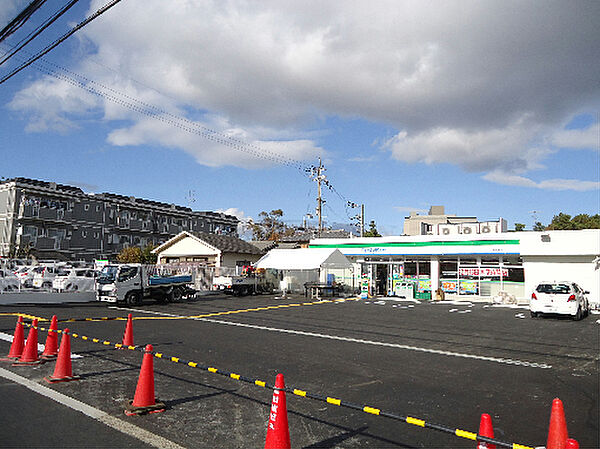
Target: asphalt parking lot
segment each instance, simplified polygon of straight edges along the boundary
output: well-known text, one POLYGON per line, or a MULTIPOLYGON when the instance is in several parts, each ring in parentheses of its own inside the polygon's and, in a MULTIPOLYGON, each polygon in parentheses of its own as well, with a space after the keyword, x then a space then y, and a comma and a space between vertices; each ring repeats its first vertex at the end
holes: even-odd
MULTIPOLYGON (((36 385, 42 385, 104 413, 103 418, 85 416, 2 376, 0 387, 5 404, 0 413, 3 422, 1 447, 167 447, 263 447, 272 391, 166 359, 177 357, 273 384, 277 373, 284 373, 286 386, 477 433, 481 412, 492 415, 496 439, 532 446, 545 445, 552 398, 559 397, 564 403, 569 435, 579 441, 581 448, 599 448, 599 378, 600 315, 592 315, 579 322, 557 318, 531 319, 525 308, 497 308, 486 304, 418 303, 387 300, 307 301, 303 298, 276 299, 267 295, 241 298, 210 296, 189 302, 161 305, 149 303, 134 309, 113 307, 100 303, 56 305, 13 305, 0 308, 0 332, 13 335, 16 312, 43 318, 125 317, 132 312, 135 345, 150 343, 165 356, 154 361, 156 395, 169 407, 165 413, 128 417, 123 414, 123 402, 133 398, 142 358, 141 351, 117 350, 101 343, 105 341, 120 343, 126 323, 122 320, 61 322, 58 327, 101 340, 96 344, 77 338, 72 339, 73 369, 81 381, 49 385, 42 380, 54 370, 54 363, 30 367, 13 367, 4 361, 0 367, 36 385), (120 431, 100 423, 110 419, 120 431)), ((315 448, 389 447, 408 448, 474 448, 475 442, 379 416, 288 394, 287 403, 292 447, 315 448)), ((8 353, 10 342, 0 339, 0 352, 8 353)), ((47 334, 40 332, 41 344, 47 334)))

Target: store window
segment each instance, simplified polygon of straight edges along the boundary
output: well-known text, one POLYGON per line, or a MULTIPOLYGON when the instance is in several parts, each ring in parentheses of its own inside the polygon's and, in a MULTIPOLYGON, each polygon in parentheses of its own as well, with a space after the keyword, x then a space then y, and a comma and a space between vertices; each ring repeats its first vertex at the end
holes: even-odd
POLYGON ((441 260, 440 263, 440 282, 442 290, 447 293, 458 293, 458 260, 441 260))

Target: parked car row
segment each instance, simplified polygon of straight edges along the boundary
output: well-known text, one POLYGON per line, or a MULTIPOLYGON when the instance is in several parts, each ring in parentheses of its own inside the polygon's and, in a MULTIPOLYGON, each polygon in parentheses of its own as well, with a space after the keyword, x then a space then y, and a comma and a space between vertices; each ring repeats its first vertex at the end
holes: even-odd
POLYGON ((0 293, 4 293, 27 290, 40 290, 61 292, 66 291, 90 291, 94 289, 96 272, 93 268, 84 262, 65 262, 43 261, 33 264, 25 264, 20 260, 14 260, 9 263, 5 262, 0 269, 0 293))

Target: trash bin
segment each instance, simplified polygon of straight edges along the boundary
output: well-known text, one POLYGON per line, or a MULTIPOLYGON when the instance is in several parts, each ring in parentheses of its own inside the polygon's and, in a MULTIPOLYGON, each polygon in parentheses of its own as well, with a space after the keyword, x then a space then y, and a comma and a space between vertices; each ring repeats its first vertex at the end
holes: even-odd
POLYGON ((415 291, 414 298, 414 299, 423 300, 430 300, 431 298, 431 292, 426 291, 422 292, 415 291))

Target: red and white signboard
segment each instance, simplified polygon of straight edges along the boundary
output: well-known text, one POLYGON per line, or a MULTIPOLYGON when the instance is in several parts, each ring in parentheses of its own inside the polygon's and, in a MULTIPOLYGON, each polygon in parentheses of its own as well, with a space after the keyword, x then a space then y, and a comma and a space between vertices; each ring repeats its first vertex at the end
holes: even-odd
POLYGON ((459 276, 490 277, 508 277, 508 269, 504 268, 499 268, 478 267, 474 268, 459 268, 459 276))

